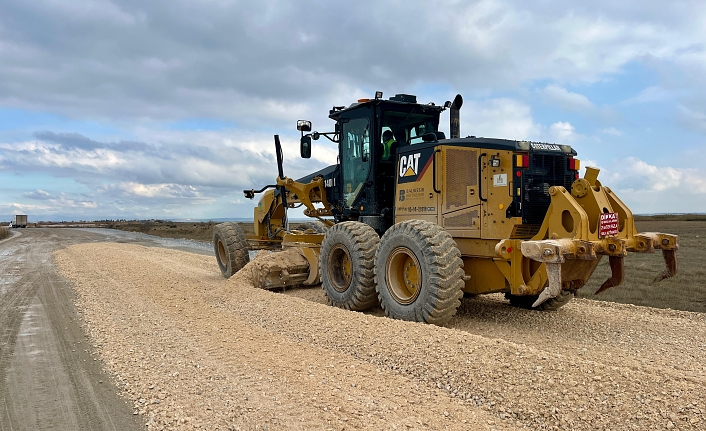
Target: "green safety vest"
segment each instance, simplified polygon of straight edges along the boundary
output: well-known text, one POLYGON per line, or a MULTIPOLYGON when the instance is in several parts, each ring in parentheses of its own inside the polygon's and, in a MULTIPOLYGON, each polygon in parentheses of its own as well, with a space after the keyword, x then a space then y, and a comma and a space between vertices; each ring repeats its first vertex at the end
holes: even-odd
POLYGON ((393 138, 383 143, 383 153, 382 160, 387 160, 390 158, 391 154, 391 150, 392 144, 396 142, 394 138, 393 138))

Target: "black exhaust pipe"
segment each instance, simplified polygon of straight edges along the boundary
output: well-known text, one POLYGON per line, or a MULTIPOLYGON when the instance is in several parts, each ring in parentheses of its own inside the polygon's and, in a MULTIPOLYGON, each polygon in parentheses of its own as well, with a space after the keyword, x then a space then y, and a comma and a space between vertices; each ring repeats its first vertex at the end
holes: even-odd
POLYGON ((457 94, 454 99, 452 104, 450 108, 450 139, 460 138, 460 119, 459 112, 461 107, 463 103, 463 99, 461 95, 457 94))

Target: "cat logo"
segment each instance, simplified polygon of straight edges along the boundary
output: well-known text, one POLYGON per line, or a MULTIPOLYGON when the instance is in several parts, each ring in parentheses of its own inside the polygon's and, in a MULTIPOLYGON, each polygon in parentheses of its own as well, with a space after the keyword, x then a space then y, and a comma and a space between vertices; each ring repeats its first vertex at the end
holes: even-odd
POLYGON ((421 148, 417 150, 418 152, 407 154, 400 154, 398 164, 398 178, 397 180, 399 184, 417 182, 423 178, 427 170, 431 172, 430 168, 434 159, 434 150, 433 146, 428 148, 421 148))
POLYGON ((401 177, 416 177, 418 172, 419 160, 421 153, 416 153, 408 156, 403 155, 401 156, 399 166, 400 166, 399 175, 401 177))

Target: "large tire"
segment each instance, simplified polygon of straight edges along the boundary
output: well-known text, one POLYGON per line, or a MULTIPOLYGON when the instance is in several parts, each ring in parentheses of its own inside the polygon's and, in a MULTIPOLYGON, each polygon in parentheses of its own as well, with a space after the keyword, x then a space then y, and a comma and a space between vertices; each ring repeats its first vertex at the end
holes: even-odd
POLYGON ((241 228, 237 223, 231 222, 226 222, 215 226, 213 232, 213 240, 214 250, 218 264, 222 274, 225 278, 229 278, 234 274, 245 266, 249 261, 249 254, 248 245, 244 234, 241 228))
POLYGON ((442 325, 448 322, 459 306, 464 284, 464 274, 460 251, 450 234, 440 228, 437 224, 421 220, 409 220, 395 224, 382 236, 375 262, 377 290, 380 303, 387 316, 397 319, 442 325))
POLYGON ((358 222, 349 221, 336 224, 327 230, 321 246, 319 263, 322 286, 329 304, 337 307, 355 311, 365 311, 377 305, 377 297, 375 288, 374 265, 374 259, 380 240, 376 232, 368 225, 358 222))
POLYGON ((532 304, 538 299, 539 295, 533 295, 523 296, 513 295, 509 293, 505 293, 505 298, 509 300, 511 305, 521 308, 540 311, 551 311, 556 310, 570 302, 573 297, 575 296, 573 292, 567 291, 562 291, 557 297, 551 298, 536 307, 532 307, 532 304))

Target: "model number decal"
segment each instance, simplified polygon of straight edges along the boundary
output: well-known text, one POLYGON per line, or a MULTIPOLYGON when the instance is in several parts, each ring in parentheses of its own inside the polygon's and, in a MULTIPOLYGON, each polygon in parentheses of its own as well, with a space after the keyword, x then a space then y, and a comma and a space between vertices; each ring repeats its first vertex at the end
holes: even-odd
POLYGON ((335 187, 335 177, 334 177, 332 178, 331 178, 324 180, 324 186, 328 188, 335 187))
POLYGON ((436 212, 436 208, 434 207, 419 206, 417 207, 397 207, 396 211, 399 213, 407 212, 411 213, 436 212))

